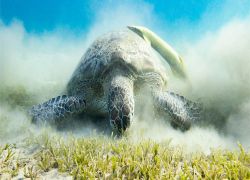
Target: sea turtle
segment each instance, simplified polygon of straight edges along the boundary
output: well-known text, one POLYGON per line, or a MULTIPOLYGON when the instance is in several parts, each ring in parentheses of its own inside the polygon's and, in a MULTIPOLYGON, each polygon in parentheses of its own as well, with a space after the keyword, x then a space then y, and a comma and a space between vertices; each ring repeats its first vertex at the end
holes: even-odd
POLYGON ((199 105, 177 94, 166 91, 167 73, 164 65, 154 49, 168 62, 173 73, 185 79, 186 74, 182 59, 171 47, 154 33, 147 28, 134 26, 129 26, 128 29, 118 31, 110 32, 100 37, 88 48, 77 67, 67 85, 66 91, 66 95, 59 96, 41 104, 33 106, 29 112, 33 118, 33 122, 47 121, 45 122, 57 121, 81 113, 101 116, 108 118, 113 131, 118 134, 122 134, 130 125, 134 114, 134 96, 138 95, 140 89, 145 88, 149 90, 153 101, 154 107, 158 110, 171 116, 171 126, 185 130, 189 129, 194 120, 198 118, 199 112, 199 105))

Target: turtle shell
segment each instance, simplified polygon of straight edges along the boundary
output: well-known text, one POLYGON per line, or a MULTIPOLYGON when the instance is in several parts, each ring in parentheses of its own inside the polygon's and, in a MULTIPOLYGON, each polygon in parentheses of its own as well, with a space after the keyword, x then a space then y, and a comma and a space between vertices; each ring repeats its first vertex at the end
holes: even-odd
POLYGON ((73 74, 72 78, 77 84, 76 80, 82 80, 101 79, 108 71, 113 65, 118 63, 123 66, 126 67, 134 73, 134 75, 141 75, 147 72, 156 72, 160 74, 165 82, 167 77, 166 72, 166 68, 163 62, 156 53, 150 45, 146 41, 136 34, 128 30, 122 31, 116 31, 108 33, 103 35, 93 42, 93 44, 88 48, 86 52, 81 59, 78 66, 73 74))

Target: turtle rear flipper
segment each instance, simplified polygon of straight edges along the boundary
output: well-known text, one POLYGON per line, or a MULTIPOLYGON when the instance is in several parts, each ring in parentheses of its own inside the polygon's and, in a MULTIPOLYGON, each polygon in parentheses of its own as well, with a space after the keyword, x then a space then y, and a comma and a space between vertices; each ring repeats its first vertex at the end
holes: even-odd
POLYGON ((53 98, 43 103, 33 106, 28 112, 32 117, 32 122, 35 123, 47 123, 51 124, 56 123, 61 120, 71 116, 71 115, 80 113, 81 112, 85 109, 86 105, 86 104, 85 100, 79 97, 69 96, 64 95, 53 98))
POLYGON ((156 104, 159 109, 163 110, 168 113, 171 117, 171 126, 175 128, 179 128, 183 131, 184 131, 188 130, 191 126, 193 124, 198 120, 201 119, 202 106, 199 103, 193 102, 179 95, 172 92, 161 92, 163 93, 159 93, 156 97, 156 104))

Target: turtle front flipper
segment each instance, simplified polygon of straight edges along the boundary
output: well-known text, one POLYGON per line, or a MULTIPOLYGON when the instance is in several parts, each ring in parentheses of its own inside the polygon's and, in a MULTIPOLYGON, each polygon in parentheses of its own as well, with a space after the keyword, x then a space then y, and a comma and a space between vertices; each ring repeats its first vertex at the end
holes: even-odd
POLYGON ((171 120, 171 126, 175 128, 179 128, 183 131, 185 131, 189 129, 193 123, 201 118, 202 106, 198 103, 193 102, 179 95, 172 92, 160 92, 155 95, 155 103, 158 109, 162 110, 170 115, 172 119, 171 120))
POLYGON ((43 122, 51 124, 51 123, 55 123, 61 120, 71 116, 71 115, 76 114, 81 112, 85 109, 86 105, 86 104, 85 100, 80 97, 78 97, 62 95, 55 98, 53 98, 41 104, 36 105, 31 108, 28 113, 32 116, 32 122, 35 123, 43 123, 43 122))

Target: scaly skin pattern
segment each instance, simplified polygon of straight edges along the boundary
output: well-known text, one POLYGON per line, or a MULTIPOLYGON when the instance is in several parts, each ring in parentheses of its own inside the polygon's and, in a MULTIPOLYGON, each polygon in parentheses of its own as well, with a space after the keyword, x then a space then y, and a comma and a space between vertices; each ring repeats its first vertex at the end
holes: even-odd
POLYGON ((86 106, 86 101, 78 97, 69 96, 63 95, 64 96, 59 96, 55 98, 53 98, 46 102, 34 106, 30 109, 29 114, 33 117, 32 121, 35 123, 40 123, 48 121, 54 121, 69 117, 72 113, 79 112, 83 111, 86 106))
POLYGON ((122 134, 122 132, 126 130, 130 125, 133 117, 134 111, 134 102, 133 87, 133 83, 129 77, 123 76, 118 74, 111 78, 109 90, 108 100, 109 118, 111 126, 116 132, 118 134, 122 134))
POLYGON ((162 110, 169 114, 172 118, 171 121, 171 125, 175 128, 179 128, 183 131, 184 131, 188 130, 191 126, 191 124, 195 122, 198 118, 199 120, 200 113, 202 110, 200 105, 187 99, 182 96, 179 95, 172 92, 166 92, 168 91, 164 92, 160 92, 156 97, 155 95, 155 102, 157 107, 162 110))
POLYGON ((29 111, 32 117, 34 122, 38 122, 42 121, 49 122, 56 122, 72 116, 84 113, 88 115, 98 116, 109 119, 110 124, 113 130, 116 134, 121 135, 131 125, 133 118, 135 105, 134 98, 141 92, 140 89, 144 88, 148 89, 152 96, 154 108, 162 112, 171 116, 171 121, 173 126, 182 130, 187 130, 199 115, 199 108, 198 104, 192 102, 183 97, 176 94, 167 92, 166 88, 167 80, 167 76, 165 67, 162 63, 149 44, 136 34, 131 31, 115 31, 102 36, 95 41, 87 50, 73 74, 66 87, 66 95, 54 98, 44 103, 35 106, 29 111))

